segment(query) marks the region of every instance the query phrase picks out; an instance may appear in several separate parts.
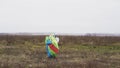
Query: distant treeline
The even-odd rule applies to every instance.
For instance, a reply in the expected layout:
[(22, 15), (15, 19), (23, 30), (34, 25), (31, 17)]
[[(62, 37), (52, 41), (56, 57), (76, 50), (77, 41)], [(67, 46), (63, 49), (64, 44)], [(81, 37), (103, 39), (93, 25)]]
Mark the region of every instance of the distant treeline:
[[(63, 35), (58, 35), (59, 39), (60, 37), (60, 41), (59, 44), (61, 45), (70, 43), (68, 44), (74, 44), (89, 45), (112, 45), (110, 44), (119, 45), (120, 43), (120, 37), (118, 36), (119, 37), (115, 36), (72, 36), (68, 35), (70, 36), (65, 35), (67, 36)], [(21, 44), (25, 44), (26, 42), (30, 42), (34, 44), (44, 44), (45, 40), (45, 36), (47, 35), (0, 35), (0, 44), (8, 45)]]

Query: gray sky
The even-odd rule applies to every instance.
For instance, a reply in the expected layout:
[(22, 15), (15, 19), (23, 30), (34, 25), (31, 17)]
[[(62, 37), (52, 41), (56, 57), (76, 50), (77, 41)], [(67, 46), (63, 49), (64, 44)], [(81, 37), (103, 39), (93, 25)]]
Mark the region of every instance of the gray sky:
[(52, 32), (69, 33), (120, 33), (120, 0), (0, 0), (0, 33), (3, 32), (43, 32)]

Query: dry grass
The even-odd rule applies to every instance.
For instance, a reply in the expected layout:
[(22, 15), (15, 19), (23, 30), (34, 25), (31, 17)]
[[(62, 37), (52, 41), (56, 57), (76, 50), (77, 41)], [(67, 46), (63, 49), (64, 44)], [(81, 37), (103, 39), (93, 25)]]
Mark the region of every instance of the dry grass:
[[(47, 58), (45, 46), (44, 41), (44, 36), (2, 36), (2, 38), (0, 38), (0, 68), (120, 68), (120, 42), (119, 37), (87, 37), (86, 35), (85, 37), (81, 36), (80, 37), (74, 36), (76, 37), (68, 36), (60, 36), (60, 39), (63, 41), (60, 41), (60, 51), (56, 58), (51, 59)], [(99, 43), (104, 41), (105, 42), (104, 45), (101, 43)], [(97, 39), (98, 41), (99, 39), (99, 42), (96, 42)], [(103, 41), (100, 41), (101, 39)], [(87, 40), (89, 39), (90, 41)]]

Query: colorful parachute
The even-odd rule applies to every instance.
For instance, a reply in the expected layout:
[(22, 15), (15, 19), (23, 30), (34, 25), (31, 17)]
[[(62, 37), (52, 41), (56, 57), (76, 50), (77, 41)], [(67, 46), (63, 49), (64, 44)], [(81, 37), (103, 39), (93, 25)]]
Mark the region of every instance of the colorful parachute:
[(48, 57), (56, 57), (56, 56), (59, 51), (58, 43), (54, 35), (49, 35), (51, 36), (47, 36), (45, 40), (47, 53)]

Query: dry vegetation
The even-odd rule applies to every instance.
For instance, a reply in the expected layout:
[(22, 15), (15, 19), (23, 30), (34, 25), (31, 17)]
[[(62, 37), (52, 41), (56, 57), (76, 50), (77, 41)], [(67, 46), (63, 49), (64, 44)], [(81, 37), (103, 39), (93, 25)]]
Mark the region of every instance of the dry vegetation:
[(44, 42), (45, 36), (30, 36), (6, 35), (1, 35), (0, 38), (0, 68), (120, 68), (120, 37), (104, 36), (105, 37), (95, 36), (59, 36), (60, 38), (60, 44), (59, 42), (60, 47), (60, 51), (56, 58), (55, 59), (51, 59), (47, 58), (45, 46)]

